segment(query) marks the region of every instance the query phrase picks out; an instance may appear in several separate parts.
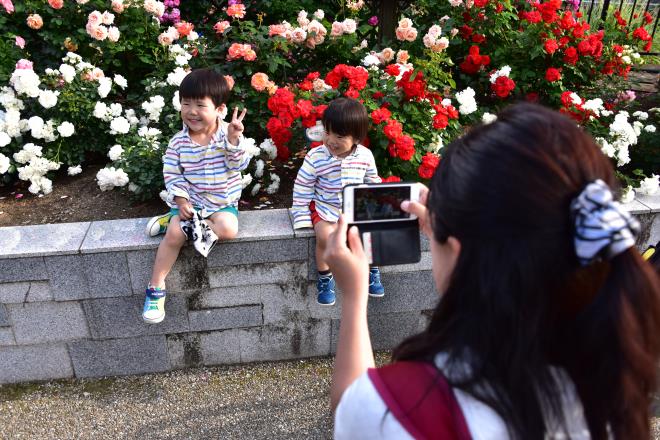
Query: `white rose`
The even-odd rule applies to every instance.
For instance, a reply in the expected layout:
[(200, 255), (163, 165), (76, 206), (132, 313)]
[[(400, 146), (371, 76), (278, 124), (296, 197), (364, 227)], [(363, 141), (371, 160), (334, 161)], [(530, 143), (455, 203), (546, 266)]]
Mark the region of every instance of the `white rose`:
[(0, 154), (0, 174), (4, 174), (8, 171), (10, 164), (10, 159), (1, 153)]
[(313, 15), (315, 19), (320, 20), (322, 20), (324, 17), (324, 11), (320, 9), (316, 10)]
[(0, 147), (3, 147), (11, 143), (12, 138), (6, 133), (4, 131), (0, 131)]
[(115, 74), (113, 78), (113, 80), (117, 85), (123, 89), (124, 89), (128, 86), (126, 78), (121, 75), (117, 74)]
[(103, 77), (99, 79), (99, 86), (97, 90), (100, 97), (102, 98), (106, 98), (110, 92), (112, 87), (112, 79), (105, 77)]
[(59, 70), (65, 82), (69, 83), (73, 81), (75, 79), (76, 75), (76, 71), (74, 67), (68, 64), (61, 64), (59, 68)]
[(253, 179), (251, 174), (248, 173), (242, 176), (242, 188), (244, 189), (251, 183)]
[(44, 121), (41, 117), (37, 116), (32, 116), (28, 121), (28, 126), (31, 131), (32, 137), (39, 139), (43, 137), (42, 133), (44, 126)]
[(108, 156), (112, 161), (114, 161), (118, 160), (121, 156), (123, 154), (124, 150), (121, 145), (117, 144), (113, 146), (109, 149)]
[(493, 114), (486, 112), (482, 115), (482, 121), (484, 124), (488, 124), (494, 122), (496, 119), (497, 121), (497, 116)]
[(64, 122), (58, 126), (57, 130), (62, 137), (69, 137), (74, 134), (75, 129), (74, 125), (71, 123), (66, 121)]
[(106, 104), (102, 102), (96, 102), (95, 107), (93, 112), (93, 116), (97, 118), (102, 119), (106, 118), (106, 116), (108, 112), (108, 108)]
[(647, 125), (644, 127), (644, 131), (652, 133), (656, 132), (656, 127), (653, 125)]
[(653, 195), (657, 193), (660, 186), (660, 176), (654, 174), (650, 177), (646, 178), (640, 182), (639, 193), (647, 195)]
[(621, 203), (625, 204), (630, 203), (635, 199), (635, 192), (632, 186), (627, 186), (622, 192), (621, 199)]
[(174, 95), (172, 99), (172, 104), (176, 111), (181, 111), (181, 105), (179, 97), (179, 91), (177, 90)]
[(69, 176), (73, 176), (81, 173), (82, 171), (81, 165), (77, 165), (75, 166), (70, 166), (67, 171), (67, 173)]
[(57, 104), (59, 92), (47, 90), (43, 90), (39, 92), (38, 102), (46, 109), (54, 107)]
[(125, 134), (129, 132), (130, 128), (130, 124), (128, 120), (122, 116), (115, 118), (111, 121), (110, 126), (111, 130), (111, 134)]

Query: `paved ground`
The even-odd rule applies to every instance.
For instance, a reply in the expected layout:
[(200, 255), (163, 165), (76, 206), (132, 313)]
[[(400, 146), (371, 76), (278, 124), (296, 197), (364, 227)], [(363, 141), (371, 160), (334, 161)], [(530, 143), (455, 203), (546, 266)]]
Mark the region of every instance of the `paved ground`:
[[(328, 400), (332, 358), (197, 369), (134, 377), (92, 380), (63, 381), (38, 385), (0, 386), (0, 439), (133, 439), (137, 438), (162, 439), (326, 439), (332, 436), (332, 424)], [(660, 439), (660, 419), (654, 419), (654, 439)], [(377, 363), (387, 361), (388, 353), (377, 355)]]

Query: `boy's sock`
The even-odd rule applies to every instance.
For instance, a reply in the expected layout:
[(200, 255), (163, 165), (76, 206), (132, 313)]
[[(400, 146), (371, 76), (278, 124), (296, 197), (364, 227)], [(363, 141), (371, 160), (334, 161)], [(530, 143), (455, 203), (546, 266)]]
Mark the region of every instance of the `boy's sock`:
[(166, 289), (149, 285), (145, 292), (145, 299), (142, 316), (144, 321), (147, 323), (153, 324), (162, 322), (165, 316), (165, 307)]
[(369, 275), (369, 296), (376, 297), (380, 297), (384, 296), (384, 288), (381, 282), (380, 271), (378, 267), (371, 267)]
[(318, 293), (317, 300), (318, 304), (323, 305), (334, 305), (336, 300), (335, 289), (335, 282), (330, 270), (325, 271), (319, 271), (319, 275), (317, 283), (317, 289)]

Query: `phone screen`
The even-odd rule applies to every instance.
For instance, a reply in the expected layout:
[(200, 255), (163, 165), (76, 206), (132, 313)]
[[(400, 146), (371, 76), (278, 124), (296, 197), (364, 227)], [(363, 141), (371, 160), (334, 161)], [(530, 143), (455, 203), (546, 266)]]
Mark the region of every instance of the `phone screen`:
[(411, 199), (410, 186), (403, 186), (399, 187), (386, 187), (354, 188), (354, 221), (391, 220), (410, 218), (410, 214), (402, 210), (400, 206), (402, 201)]

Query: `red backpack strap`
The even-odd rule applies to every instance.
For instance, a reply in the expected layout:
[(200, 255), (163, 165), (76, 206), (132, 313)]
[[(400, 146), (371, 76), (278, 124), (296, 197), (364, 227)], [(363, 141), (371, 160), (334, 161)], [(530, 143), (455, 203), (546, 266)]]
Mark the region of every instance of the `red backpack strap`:
[(382, 399), (394, 416), (410, 435), (417, 439), (469, 440), (471, 436), (460, 407), (452, 390), (441, 371), (435, 368), (429, 363), (419, 362), (401, 361), (375, 369), (368, 369), (368, 375)]

